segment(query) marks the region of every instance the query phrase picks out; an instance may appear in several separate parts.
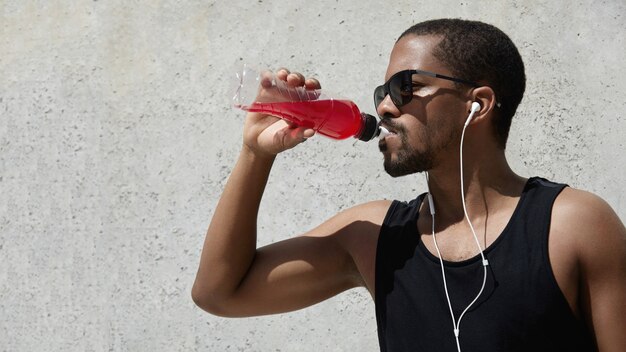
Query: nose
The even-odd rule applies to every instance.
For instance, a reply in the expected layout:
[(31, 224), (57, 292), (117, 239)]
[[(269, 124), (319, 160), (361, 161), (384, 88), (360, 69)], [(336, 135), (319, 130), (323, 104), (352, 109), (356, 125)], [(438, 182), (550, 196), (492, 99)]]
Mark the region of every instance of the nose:
[(390, 96), (386, 95), (385, 97), (377, 107), (377, 114), (382, 118), (388, 118), (399, 117), (401, 114), (400, 110), (398, 109), (392, 101)]

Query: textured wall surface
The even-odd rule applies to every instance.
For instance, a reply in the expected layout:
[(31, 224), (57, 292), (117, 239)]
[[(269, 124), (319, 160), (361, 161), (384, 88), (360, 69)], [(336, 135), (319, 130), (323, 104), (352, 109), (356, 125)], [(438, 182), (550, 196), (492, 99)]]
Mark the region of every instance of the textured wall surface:
[[(382, 82), (390, 49), (399, 33), (417, 21), (442, 17), (472, 18), (495, 24), (509, 34), (522, 53), (527, 68), (527, 91), (512, 128), (507, 154), (515, 170), (524, 175), (540, 175), (597, 193), (611, 204), (622, 219), (626, 219), (626, 193), (624, 189), (626, 112), (626, 8), (623, 0), (591, 1), (372, 1), (368, 0), (290, 1), (85, 1), (3, 0), (0, 9), (0, 351), (377, 351), (374, 305), (365, 290), (351, 290), (318, 305), (295, 313), (246, 319), (223, 319), (201, 312), (189, 298), (205, 229), (240, 148), (243, 113), (230, 108), (227, 93), (233, 64), (245, 62), (277, 68), (283, 65), (320, 78), (324, 87), (356, 101), (366, 111), (372, 112), (371, 89)], [(337, 142), (318, 137), (278, 158), (263, 203), (259, 221), (261, 245), (303, 232), (344, 208), (368, 200), (386, 198), (411, 199), (425, 188), (420, 175), (391, 180), (384, 172), (376, 143)]]

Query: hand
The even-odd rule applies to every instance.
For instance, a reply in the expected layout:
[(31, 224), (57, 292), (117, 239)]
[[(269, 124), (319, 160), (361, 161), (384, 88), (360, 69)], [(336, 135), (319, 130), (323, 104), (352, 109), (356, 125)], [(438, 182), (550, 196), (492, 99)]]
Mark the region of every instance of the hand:
[[(312, 137), (315, 133), (313, 129), (297, 126), (279, 118), (261, 113), (249, 112), (246, 117), (244, 128), (244, 148), (248, 149), (257, 155), (266, 156), (274, 156), (283, 151), (294, 147), (308, 138)], [(307, 79), (301, 74), (296, 72), (292, 73), (286, 69), (279, 69), (275, 75), (276, 80), (282, 81), (289, 87), (303, 87), (308, 90), (320, 89), (320, 85), (317, 80), (311, 78)], [(269, 76), (262, 80), (260, 89), (259, 96), (264, 97), (272, 96), (272, 89), (274, 89), (271, 80)]]

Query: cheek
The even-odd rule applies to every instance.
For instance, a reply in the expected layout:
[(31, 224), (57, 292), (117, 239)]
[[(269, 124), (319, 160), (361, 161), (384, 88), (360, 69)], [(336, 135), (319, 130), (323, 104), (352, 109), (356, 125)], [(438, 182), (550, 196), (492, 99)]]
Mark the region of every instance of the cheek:
[(415, 122), (406, 124), (405, 127), (406, 129), (404, 135), (402, 136), (403, 144), (415, 151), (422, 151), (427, 150), (432, 142), (433, 134), (436, 132), (433, 130), (433, 126), (429, 126), (428, 124), (422, 124), (421, 122), (415, 121)]
[(436, 117), (430, 125), (428, 130), (428, 134), (430, 138), (436, 145), (440, 146), (444, 146), (454, 142), (457, 138), (460, 139), (460, 132), (463, 126), (454, 124), (454, 118), (449, 115), (441, 115)]

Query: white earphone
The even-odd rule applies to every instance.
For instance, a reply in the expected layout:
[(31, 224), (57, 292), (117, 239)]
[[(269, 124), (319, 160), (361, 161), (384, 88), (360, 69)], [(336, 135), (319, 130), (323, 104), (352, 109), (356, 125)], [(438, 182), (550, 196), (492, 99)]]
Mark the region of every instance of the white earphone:
[(480, 103), (476, 102), (473, 102), (471, 106), (470, 113), (465, 123), (465, 127), (468, 126), (472, 119), (474, 114), (479, 110), (480, 110), (481, 106)]
[[(470, 228), (477, 245), (482, 261), (483, 269), (483, 278), (481, 287), (478, 293), (468, 306), (466, 307), (457, 319), (454, 314), (448, 289), (443, 260), (436, 238), (435, 225), (435, 210), (433, 198), (429, 189), (427, 195), (430, 213), (432, 218), (432, 235), (435, 247), (439, 258), (445, 294), (453, 324), (453, 331), (457, 346), (457, 351), (461, 352), (459, 337), (461, 320), (467, 312), (479, 298), (485, 289), (487, 278), (487, 267), (489, 263), (484, 254), (484, 250), (479, 241), (472, 223), (468, 214), (465, 202), (464, 182), (463, 161), (463, 148), (465, 132), (474, 115), (481, 107), (480, 103), (474, 101), (471, 106), (470, 113), (463, 128), (460, 144), (460, 179), (461, 199), (465, 218)], [(429, 185), (428, 173), (425, 173), (427, 188)]]

